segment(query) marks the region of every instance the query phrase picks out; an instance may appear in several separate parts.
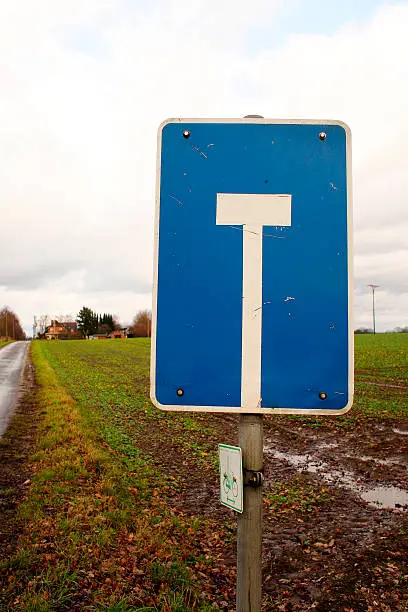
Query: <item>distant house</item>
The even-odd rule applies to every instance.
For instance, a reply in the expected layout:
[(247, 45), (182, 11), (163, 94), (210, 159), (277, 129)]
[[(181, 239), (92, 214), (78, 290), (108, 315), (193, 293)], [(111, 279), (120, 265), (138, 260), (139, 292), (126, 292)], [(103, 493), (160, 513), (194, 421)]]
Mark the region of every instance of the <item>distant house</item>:
[(118, 339), (127, 337), (127, 328), (122, 328), (118, 330), (111, 331), (108, 325), (104, 324), (100, 324), (98, 329), (95, 333), (89, 336), (89, 339), (95, 340), (108, 339)]
[(78, 332), (78, 325), (76, 321), (68, 321), (63, 323), (64, 328), (70, 333), (73, 333)]
[(115, 330), (109, 334), (109, 338), (119, 339), (120, 338), (126, 338), (127, 336), (127, 328), (122, 328), (118, 330)]
[(107, 324), (99, 324), (99, 325), (96, 332), (89, 336), (90, 339), (107, 339), (109, 336), (111, 330)]
[(51, 325), (47, 326), (44, 336), (46, 340), (59, 340), (76, 339), (82, 337), (77, 328), (77, 323), (72, 321), (64, 323), (60, 323), (56, 320), (52, 320)]

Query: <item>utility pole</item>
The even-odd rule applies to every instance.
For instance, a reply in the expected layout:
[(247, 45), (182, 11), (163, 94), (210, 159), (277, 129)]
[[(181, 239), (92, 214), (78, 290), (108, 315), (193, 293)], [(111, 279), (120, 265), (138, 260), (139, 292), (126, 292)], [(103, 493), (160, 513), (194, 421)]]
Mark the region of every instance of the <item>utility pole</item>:
[(374, 335), (376, 333), (375, 318), (375, 289), (379, 287), (379, 285), (371, 284), (367, 285), (372, 288), (372, 311), (373, 327), (373, 331)]

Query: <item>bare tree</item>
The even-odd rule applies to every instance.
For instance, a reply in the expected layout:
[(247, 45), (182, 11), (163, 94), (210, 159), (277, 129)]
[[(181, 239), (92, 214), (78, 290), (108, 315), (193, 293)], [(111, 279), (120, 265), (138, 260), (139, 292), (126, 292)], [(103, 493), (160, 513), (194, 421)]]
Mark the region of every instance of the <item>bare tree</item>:
[(42, 314), (37, 318), (38, 332), (38, 336), (40, 337), (44, 336), (46, 329), (49, 324), (49, 318), (47, 314)]
[(132, 323), (129, 328), (129, 332), (133, 335), (137, 337), (151, 337), (151, 311), (146, 309), (147, 310), (140, 310), (133, 319)]
[(23, 340), (27, 337), (21, 325), (20, 321), (18, 317), (12, 310), (5, 306), (0, 311), (0, 337), (2, 337), (13, 340)]

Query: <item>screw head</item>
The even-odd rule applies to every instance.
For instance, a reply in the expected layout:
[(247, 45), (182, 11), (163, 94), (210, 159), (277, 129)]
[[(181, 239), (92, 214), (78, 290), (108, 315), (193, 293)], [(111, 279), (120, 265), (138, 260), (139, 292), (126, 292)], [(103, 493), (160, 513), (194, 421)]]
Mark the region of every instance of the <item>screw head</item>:
[(177, 391), (176, 392), (179, 397), (183, 396), (184, 394), (184, 390), (182, 389), (177, 389)]
[(326, 139), (327, 135), (325, 132), (320, 132), (319, 134), (319, 138), (322, 142), (323, 141)]
[(319, 397), (322, 401), (323, 400), (327, 399), (327, 394), (325, 392), (321, 392), (319, 393)]
[(184, 130), (183, 133), (183, 137), (187, 139), (190, 137), (190, 131), (188, 130)]

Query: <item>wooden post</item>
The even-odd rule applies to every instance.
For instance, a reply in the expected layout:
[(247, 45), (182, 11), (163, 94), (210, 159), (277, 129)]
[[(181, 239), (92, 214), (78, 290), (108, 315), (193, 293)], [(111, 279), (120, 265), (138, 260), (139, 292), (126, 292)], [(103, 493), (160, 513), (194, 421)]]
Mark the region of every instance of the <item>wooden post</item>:
[(239, 425), (239, 445), (242, 450), (244, 477), (244, 511), (238, 518), (237, 571), (237, 587), (236, 608), (237, 612), (259, 612), (261, 607), (262, 587), (262, 486), (251, 486), (247, 484), (254, 472), (259, 473), (263, 470), (263, 416), (254, 414), (241, 414)]

